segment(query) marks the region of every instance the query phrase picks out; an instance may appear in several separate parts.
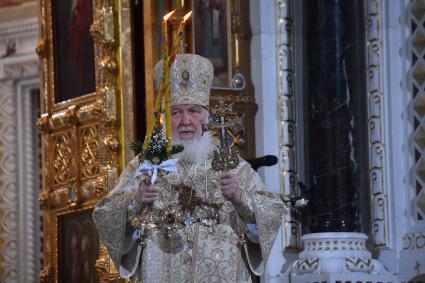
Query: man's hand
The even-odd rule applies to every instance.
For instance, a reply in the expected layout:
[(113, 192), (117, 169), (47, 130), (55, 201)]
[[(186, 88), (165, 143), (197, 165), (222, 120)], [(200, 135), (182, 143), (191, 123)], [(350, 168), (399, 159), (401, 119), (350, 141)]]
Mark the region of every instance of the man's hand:
[(239, 176), (236, 175), (228, 172), (227, 173), (223, 173), (220, 178), (221, 192), (222, 190), (223, 195), (229, 199), (229, 200), (238, 201), (240, 200), (242, 192), (239, 186)]
[(160, 180), (158, 177), (157, 182), (156, 184), (152, 184), (151, 181), (151, 177), (146, 177), (140, 184), (138, 189), (135, 194), (135, 199), (140, 206), (144, 207), (149, 204), (154, 202), (158, 197), (158, 192), (159, 194), (160, 189), (157, 184)]

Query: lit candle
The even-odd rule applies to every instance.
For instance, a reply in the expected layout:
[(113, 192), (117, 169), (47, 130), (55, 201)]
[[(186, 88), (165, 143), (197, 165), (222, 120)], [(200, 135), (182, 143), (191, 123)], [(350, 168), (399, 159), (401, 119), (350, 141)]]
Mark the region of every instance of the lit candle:
[(163, 84), (164, 88), (165, 106), (166, 131), (167, 143), (167, 154), (170, 155), (172, 147), (171, 130), (171, 115), (170, 102), (169, 75), (169, 71), (170, 67), (169, 62), (169, 50), (168, 31), (166, 21), (174, 14), (175, 10), (174, 10), (163, 17), (163, 57), (164, 79)]
[(168, 50), (169, 46), (168, 33), (168, 26), (167, 22), (170, 17), (175, 13), (175, 10), (173, 10), (165, 15), (163, 18), (162, 25), (162, 30), (163, 42), (162, 46), (163, 50), (163, 54), (164, 62), (163, 60), (164, 66), (164, 73), (169, 70), (166, 67), (168, 63), (168, 56), (169, 58)]
[(170, 60), (170, 66), (174, 60), (175, 57), (177, 52), (177, 48), (182, 38), (182, 35), (187, 21), (190, 17), (192, 13), (192, 10), (185, 15), (179, 25), (176, 35), (175, 39), (174, 39), (171, 51)]
[[(170, 91), (169, 78), (167, 73), (166, 81), (164, 82), (165, 90), (164, 92), (165, 96), (165, 102), (166, 124), (166, 133), (168, 141), (167, 146), (167, 152), (170, 156), (173, 144), (172, 142), (171, 125), (171, 108), (170, 104), (171, 100), (170, 95)], [(173, 63), (176, 55), (177, 47), (180, 43), (186, 22), (190, 17), (193, 11), (189, 11), (183, 18), (179, 25), (173, 44), (169, 58), (167, 58), (167, 64), (170, 68)]]
[(168, 26), (167, 22), (170, 17), (174, 14), (175, 10), (174, 10), (164, 15), (162, 25), (163, 47), (163, 60), (164, 82), (156, 98), (154, 108), (154, 112), (153, 110), (154, 115), (149, 125), (147, 130), (147, 134), (145, 138), (143, 146), (143, 150), (146, 151), (149, 145), (152, 135), (155, 126), (158, 120), (158, 116), (160, 111), (162, 98), (164, 94), (164, 90), (167, 88), (165, 84), (169, 82), (168, 74), (168, 69), (169, 71), (168, 64), (169, 66), (168, 59), (169, 59), (168, 52), (168, 47), (169, 43), (168, 36)]

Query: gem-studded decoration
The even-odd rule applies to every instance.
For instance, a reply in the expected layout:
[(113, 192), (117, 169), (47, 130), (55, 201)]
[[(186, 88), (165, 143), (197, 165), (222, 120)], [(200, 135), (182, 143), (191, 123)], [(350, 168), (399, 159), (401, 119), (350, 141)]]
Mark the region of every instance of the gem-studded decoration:
[[(183, 104), (195, 104), (208, 107), (210, 103), (210, 91), (214, 74), (213, 66), (207, 58), (194, 54), (176, 54), (174, 62), (170, 67), (169, 74), (169, 81), (171, 106)], [(164, 86), (164, 79), (165, 75), (164, 68), (164, 60), (161, 60), (155, 65), (153, 73), (154, 77), (154, 82), (156, 91), (160, 91)]]
[(241, 135), (242, 131), (238, 130), (242, 128), (242, 122), (243, 116), (234, 114), (233, 108), (233, 104), (228, 104), (223, 100), (219, 100), (216, 106), (211, 109), (212, 114), (209, 124), (203, 126), (203, 131), (213, 130), (218, 138), (220, 142), (218, 150), (214, 150), (214, 154), (211, 166), (213, 170), (224, 172), (237, 167), (239, 163), (239, 147), (243, 144), (244, 140)]
[(158, 230), (169, 232), (178, 229), (191, 228), (196, 223), (201, 223), (207, 227), (211, 227), (218, 224), (220, 221), (220, 205), (215, 203), (206, 202), (202, 198), (195, 196), (194, 189), (182, 184), (171, 187), (172, 191), (178, 194), (178, 198), (177, 203), (173, 203), (163, 209), (159, 210), (151, 209), (144, 213), (136, 215), (131, 221), (132, 226), (145, 232), (149, 231)]

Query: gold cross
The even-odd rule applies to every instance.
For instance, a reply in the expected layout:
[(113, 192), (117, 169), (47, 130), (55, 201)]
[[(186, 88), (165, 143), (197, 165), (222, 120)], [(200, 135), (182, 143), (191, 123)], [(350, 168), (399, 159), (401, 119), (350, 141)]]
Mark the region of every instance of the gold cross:
[[(213, 170), (220, 171), (224, 172), (235, 168), (239, 165), (239, 161), (238, 152), (232, 149), (235, 143), (234, 141), (230, 147), (227, 143), (227, 136), (229, 133), (229, 128), (234, 127), (240, 125), (240, 117), (236, 117), (228, 113), (233, 113), (232, 108), (232, 104), (226, 104), (224, 99), (220, 99), (218, 103), (214, 109), (212, 109), (212, 113), (209, 124), (203, 125), (203, 131), (210, 131), (212, 130), (217, 132), (220, 143), (218, 150), (214, 150), (214, 154), (211, 166)], [(233, 139), (236, 136), (231, 135)]]

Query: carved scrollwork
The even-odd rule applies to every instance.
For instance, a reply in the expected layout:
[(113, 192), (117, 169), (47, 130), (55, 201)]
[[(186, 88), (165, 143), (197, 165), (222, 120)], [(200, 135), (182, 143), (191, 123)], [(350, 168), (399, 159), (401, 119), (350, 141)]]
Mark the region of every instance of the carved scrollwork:
[(81, 122), (86, 122), (92, 120), (98, 119), (102, 116), (103, 112), (103, 104), (102, 100), (97, 100), (96, 102), (91, 104), (85, 105), (80, 107), (77, 113), (78, 122), (83, 123)]
[(73, 174), (72, 169), (73, 168), (72, 163), (73, 155), (71, 145), (72, 147), (71, 136), (69, 132), (65, 134), (59, 135), (54, 137), (54, 146), (53, 171), (54, 175), (53, 179), (55, 184), (66, 184), (68, 180), (70, 180)]
[(111, 135), (107, 135), (104, 139), (103, 142), (108, 149), (113, 152), (117, 152), (119, 149), (119, 145), (120, 145), (118, 141), (115, 136)]
[(64, 127), (69, 127), (73, 125), (76, 120), (76, 106), (72, 106), (67, 109), (56, 113), (52, 115), (52, 117), (50, 121), (50, 125), (52, 129), (54, 129)]
[(95, 41), (100, 41), (102, 37), (101, 26), (101, 20), (99, 16), (95, 15), (93, 22), (90, 28), (90, 32), (92, 36)]
[(42, 114), (38, 121), (37, 120), (37, 124), (39, 128), (42, 132), (44, 132), (48, 131), (49, 127), (49, 118), (48, 114)]
[(250, 104), (255, 103), (255, 98), (252, 96), (245, 95), (247, 96), (241, 95), (236, 96), (228, 95), (222, 95), (212, 94), (210, 98), (210, 104), (215, 105), (213, 104), (217, 104), (220, 100), (224, 100), (224, 102), (230, 104), (230, 103), (234, 103), (235, 105), (235, 107), (239, 105), (237, 104)]
[(104, 177), (100, 177), (96, 180), (96, 184), (93, 191), (99, 196), (103, 196), (107, 194), (108, 193), (108, 189), (105, 178)]
[(82, 179), (90, 178), (98, 174), (100, 170), (100, 165), (98, 156), (99, 148), (99, 134), (98, 127), (94, 126), (80, 128), (80, 149), (81, 153), (80, 166), (80, 174)]
[(99, 250), (99, 257), (97, 260), (95, 265), (97, 270), (99, 274), (102, 279), (102, 282), (124, 282), (124, 280), (120, 278), (115, 266), (110, 258), (106, 248), (103, 243), (104, 242), (100, 241)]
[(45, 59), (47, 56), (46, 40), (42, 38), (38, 40), (36, 44), (35, 51), (41, 59)]
[(39, 201), (41, 209), (44, 210), (47, 208), (48, 208), (49, 204), (49, 193), (45, 191), (41, 193), (39, 197)]
[(40, 282), (43, 283), (47, 283), (51, 280), (49, 280), (50, 274), (50, 270), (51, 270), (50, 266), (43, 266), (43, 267), (40, 272), (39, 277), (40, 275)]
[(117, 69), (117, 65), (114, 59), (113, 59), (109, 56), (107, 56), (103, 58), (100, 63), (101, 67), (105, 69), (106, 71), (110, 73), (114, 73)]
[(88, 201), (96, 197), (100, 197), (105, 195), (108, 191), (106, 182), (106, 178), (104, 176), (100, 176), (102, 177), (99, 177), (94, 180), (89, 181), (81, 185), (81, 193), (82, 201)]
[(70, 190), (72, 190), (68, 187), (66, 187), (64, 188), (58, 189), (51, 193), (51, 200), (50, 198), (51, 208), (53, 208), (62, 206), (72, 203), (71, 199), (70, 198)]

